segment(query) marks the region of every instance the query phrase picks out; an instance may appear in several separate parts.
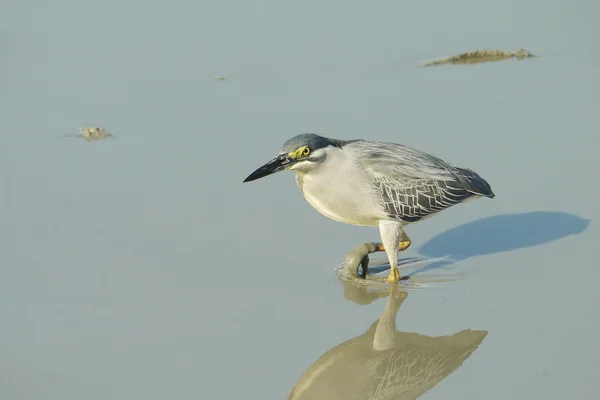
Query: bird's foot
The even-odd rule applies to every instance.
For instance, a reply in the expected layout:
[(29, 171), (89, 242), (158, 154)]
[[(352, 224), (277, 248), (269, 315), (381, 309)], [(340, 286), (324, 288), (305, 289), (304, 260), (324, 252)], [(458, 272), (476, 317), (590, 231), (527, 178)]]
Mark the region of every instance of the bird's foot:
[(399, 271), (397, 267), (395, 267), (390, 270), (390, 273), (387, 280), (388, 280), (389, 283), (396, 283), (400, 280), (400, 276)]

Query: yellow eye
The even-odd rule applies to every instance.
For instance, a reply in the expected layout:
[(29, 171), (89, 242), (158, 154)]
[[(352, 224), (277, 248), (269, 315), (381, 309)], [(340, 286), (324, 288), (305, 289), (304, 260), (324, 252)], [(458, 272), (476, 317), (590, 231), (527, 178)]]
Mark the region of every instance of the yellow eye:
[(302, 155), (305, 157), (309, 155), (310, 153), (310, 149), (307, 147), (305, 147), (302, 151)]

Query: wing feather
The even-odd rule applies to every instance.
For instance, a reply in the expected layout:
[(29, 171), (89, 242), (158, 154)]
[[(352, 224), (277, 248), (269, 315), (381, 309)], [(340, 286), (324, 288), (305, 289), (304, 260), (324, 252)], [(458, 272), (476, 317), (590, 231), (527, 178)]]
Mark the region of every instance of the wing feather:
[(403, 222), (414, 222), (477, 195), (494, 198), (494, 195), (488, 183), (472, 170), (457, 167), (434, 156), (406, 146), (392, 143), (372, 142), (358, 140), (347, 143), (358, 155), (360, 165), (369, 175), (373, 183), (374, 192), (379, 198), (387, 215)]

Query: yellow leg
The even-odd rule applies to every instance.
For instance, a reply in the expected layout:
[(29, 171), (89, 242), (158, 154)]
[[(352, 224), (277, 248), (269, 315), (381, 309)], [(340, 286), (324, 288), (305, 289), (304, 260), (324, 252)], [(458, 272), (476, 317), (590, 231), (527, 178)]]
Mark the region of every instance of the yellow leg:
[[(401, 241), (399, 245), (399, 251), (403, 251), (410, 247), (411, 241), (404, 231), (402, 231)], [(388, 278), (388, 282), (392, 283), (396, 283), (399, 281), (400, 277), (399, 271), (397, 267), (391, 269)], [(383, 244), (378, 244), (375, 251), (385, 251)]]
[(392, 269), (391, 269), (387, 280), (391, 283), (396, 283), (399, 281), (400, 277), (399, 271), (397, 267), (396, 267)]
[(410, 239), (407, 235), (404, 230), (403, 230), (401, 234), (401, 240), (399, 246), (399, 250), (402, 251), (406, 250), (411, 244), (411, 240)]

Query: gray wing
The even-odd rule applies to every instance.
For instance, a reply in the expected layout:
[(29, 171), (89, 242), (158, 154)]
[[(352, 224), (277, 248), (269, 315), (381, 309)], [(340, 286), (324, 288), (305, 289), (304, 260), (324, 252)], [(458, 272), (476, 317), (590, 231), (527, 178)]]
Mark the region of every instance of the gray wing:
[(392, 218), (406, 222), (414, 222), (477, 195), (494, 198), (494, 194), (486, 181), (473, 171), (454, 166), (434, 156), (399, 144), (358, 141), (348, 144), (357, 152), (361, 164), (372, 180), (375, 193), (380, 199), (386, 213)]
[(475, 195), (462, 187), (457, 181), (427, 180), (421, 179), (408, 182), (403, 182), (391, 181), (381, 177), (374, 177), (374, 183), (375, 187), (380, 196), (385, 211), (388, 216), (404, 222), (415, 222), (423, 218), (438, 212), (453, 205), (457, 204)]

